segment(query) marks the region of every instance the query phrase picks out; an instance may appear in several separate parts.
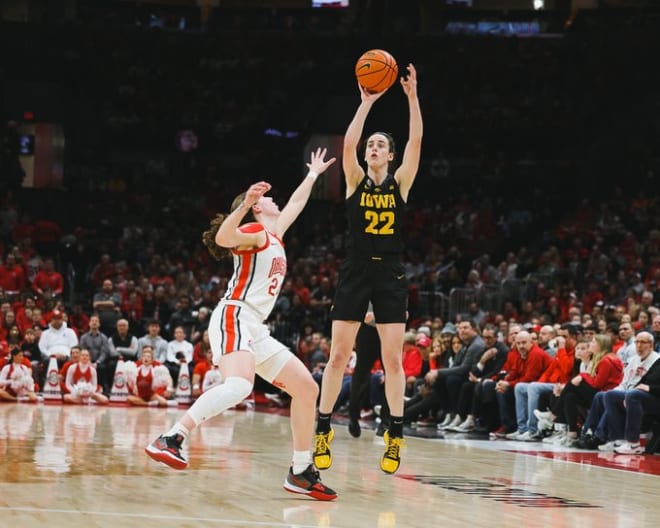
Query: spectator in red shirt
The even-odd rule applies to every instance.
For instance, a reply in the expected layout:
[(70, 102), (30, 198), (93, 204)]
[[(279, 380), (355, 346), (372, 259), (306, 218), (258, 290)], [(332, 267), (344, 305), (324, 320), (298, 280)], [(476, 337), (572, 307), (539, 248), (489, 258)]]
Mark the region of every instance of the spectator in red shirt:
[(13, 310), (9, 309), (2, 314), (2, 320), (0, 323), (0, 340), (8, 339), (10, 329), (15, 326), (17, 326), (16, 321), (15, 314)]
[(559, 337), (556, 338), (558, 351), (538, 380), (530, 383), (521, 382), (517, 383), (514, 390), (518, 425), (517, 434), (511, 434), (507, 438), (520, 441), (533, 441), (539, 439), (538, 420), (534, 412), (539, 406), (539, 400), (544, 394), (550, 395), (557, 384), (566, 385), (571, 378), (575, 363), (575, 346), (580, 335), (580, 327), (566, 322), (559, 330)]
[(113, 279), (116, 273), (116, 267), (112, 262), (109, 254), (106, 253), (101, 256), (99, 263), (94, 268), (91, 275), (92, 281), (96, 287), (101, 287), (105, 279)]
[(516, 385), (521, 382), (529, 383), (538, 380), (551, 363), (551, 357), (537, 345), (533, 343), (531, 336), (527, 331), (521, 331), (515, 337), (515, 347), (510, 350), (502, 370), (507, 373), (495, 386), (502, 424), (506, 433), (517, 433), (517, 428), (514, 402), (514, 390)]
[(311, 295), (309, 288), (305, 285), (304, 280), (302, 276), (297, 276), (294, 281), (293, 289), (293, 293), (298, 295), (303, 305), (307, 307), (310, 305)]
[(48, 323), (43, 315), (43, 312), (41, 308), (36, 307), (32, 309), (31, 322), (31, 328), (36, 326), (42, 329), (42, 330), (48, 327)]
[(157, 269), (157, 273), (153, 275), (149, 278), (149, 283), (155, 288), (158, 286), (170, 286), (174, 285), (174, 281), (172, 277), (168, 274), (167, 270), (167, 266), (164, 264), (160, 264)]
[(36, 307), (36, 303), (32, 293), (23, 295), (23, 302), (16, 303), (15, 306), (16, 320), (23, 335), (27, 329), (33, 327), (32, 316), (32, 310)]
[(213, 354), (210, 348), (209, 348), (204, 351), (204, 358), (196, 363), (193, 373), (192, 380), (192, 394), (193, 398), (199, 397), (203, 391), (204, 379), (208, 371), (209, 371), (213, 368), (212, 359)]
[(424, 348), (427, 352), (431, 344), (431, 339), (423, 334), (419, 334), (412, 341), (404, 338), (402, 363), (405, 377), (406, 377), (406, 394), (410, 397), (413, 393), (417, 379), (421, 374), (424, 357), (420, 348)]
[(623, 364), (619, 357), (612, 350), (611, 337), (604, 335), (596, 335), (588, 345), (591, 356), (591, 360), (587, 371), (578, 373), (565, 387), (559, 399), (563, 404), (563, 417), (568, 426), (567, 438), (563, 445), (571, 447), (576, 444), (578, 433), (578, 408), (590, 409), (595, 393), (602, 391), (607, 391), (617, 387), (623, 378)]
[(193, 362), (196, 364), (204, 361), (207, 351), (211, 350), (208, 330), (204, 330), (203, 334), (202, 339), (198, 341), (194, 347), (193, 354)]
[(45, 293), (49, 293), (53, 296), (60, 296), (63, 291), (64, 283), (62, 275), (54, 269), (54, 260), (51, 258), (46, 258), (43, 263), (42, 268), (37, 274), (32, 284), (33, 291), (38, 295), (43, 298)]
[(84, 313), (80, 304), (75, 304), (73, 308), (67, 319), (68, 326), (74, 330), (78, 334), (76, 335), (81, 335), (89, 331), (89, 319), (88, 315)]
[(16, 263), (16, 258), (13, 253), (9, 253), (6, 257), (4, 265), (0, 266), (0, 288), (11, 294), (16, 294), (22, 292), (25, 286), (26, 280), (25, 273), (23, 267)]
[(55, 254), (60, 239), (62, 234), (59, 225), (54, 221), (45, 219), (41, 219), (34, 222), (34, 230), (32, 236), (35, 246), (41, 255), (50, 255)]
[(593, 279), (589, 281), (587, 289), (581, 298), (583, 313), (592, 313), (594, 307), (598, 301), (603, 301), (603, 295), (599, 288), (598, 280)]

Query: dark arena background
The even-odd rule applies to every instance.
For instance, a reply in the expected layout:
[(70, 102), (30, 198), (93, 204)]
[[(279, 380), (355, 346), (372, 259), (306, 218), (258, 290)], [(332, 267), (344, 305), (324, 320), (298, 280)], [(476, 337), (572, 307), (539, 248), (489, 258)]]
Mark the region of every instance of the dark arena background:
[[(37, 401), (0, 402), (0, 526), (192, 526), (201, 523), (229, 526), (487, 526), (647, 526), (656, 521), (660, 396), (652, 390), (658, 412), (643, 417), (640, 453), (624, 454), (557, 443), (507, 441), (497, 404), (467, 430), (442, 430), (459, 409), (441, 406), (404, 422), (408, 445), (399, 474), (387, 476), (377, 470), (381, 393), (374, 386), (363, 402), (361, 439), (347, 435), (347, 398), (335, 407), (336, 465), (321, 475), (341, 496), (331, 505), (284, 495), (279, 479), (286, 469), (289, 399), (260, 378), (250, 400), (196, 430), (188, 448), (198, 463), (177, 474), (148, 460), (141, 449), (180, 415), (191, 400), (173, 395), (168, 408), (130, 408), (117, 391), (117, 357), (96, 365), (110, 405), (60, 405), (61, 394), (48, 396), (50, 355), (38, 342), (61, 316), (78, 340), (89, 332), (90, 316), (99, 315), (101, 332), (111, 339), (121, 317), (139, 340), (155, 320), (166, 343), (180, 326), (201, 359), (210, 313), (224, 294), (233, 271), (231, 259), (213, 261), (200, 238), (212, 218), (253, 182), (267, 180), (280, 207), (306, 174), (311, 149), (321, 145), (340, 160), (317, 181), (311, 201), (286, 236), (287, 279), (268, 323), (272, 335), (285, 344), (317, 375), (323, 367), (331, 337), (330, 308), (345, 247), (344, 179), (341, 168), (343, 134), (360, 100), (353, 66), (363, 51), (385, 49), (397, 60), (401, 76), (410, 62), (416, 66), (424, 129), (421, 164), (406, 207), (403, 259), (408, 285), (407, 343), (445, 367), (454, 363), (456, 324), (469, 319), (507, 346), (511, 327), (529, 331), (538, 345), (557, 351), (562, 342), (542, 341), (541, 328), (572, 324), (583, 341), (589, 332), (610, 335), (616, 349), (637, 352), (635, 334), (648, 331), (660, 351), (660, 67), (660, 3), (651, 0), (0, 0), (0, 367), (11, 362), (13, 348), (21, 348), (31, 361)], [(407, 99), (396, 82), (370, 112), (364, 133), (380, 130), (393, 134), (401, 154), (408, 134)], [(589, 408), (579, 409), (581, 426)]]

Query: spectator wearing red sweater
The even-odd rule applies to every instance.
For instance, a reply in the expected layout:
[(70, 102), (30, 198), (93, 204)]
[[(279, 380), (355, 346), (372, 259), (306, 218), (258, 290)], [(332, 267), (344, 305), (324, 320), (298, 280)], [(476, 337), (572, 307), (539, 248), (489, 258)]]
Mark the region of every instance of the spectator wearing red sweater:
[(6, 293), (14, 295), (22, 292), (25, 287), (26, 281), (25, 272), (22, 266), (17, 263), (15, 255), (12, 252), (6, 255), (5, 264), (0, 266), (0, 289), (4, 290)]
[[(412, 396), (415, 385), (422, 372), (422, 368), (424, 359), (424, 355), (428, 356), (430, 347), (432, 343), (431, 339), (423, 334), (420, 334), (411, 341), (404, 338), (402, 363), (405, 377), (406, 377), (406, 395)], [(425, 354), (421, 351), (424, 350)]]
[(587, 289), (581, 298), (582, 305), (582, 309), (584, 313), (592, 313), (593, 309), (597, 302), (603, 301), (604, 297), (599, 287), (599, 282), (595, 279), (591, 279), (588, 284)]
[(112, 280), (116, 273), (116, 267), (114, 263), (112, 263), (110, 255), (106, 253), (101, 255), (100, 260), (93, 269), (91, 276), (92, 281), (96, 287), (101, 287), (105, 280)]
[(211, 350), (208, 329), (204, 330), (202, 338), (195, 344), (193, 352), (193, 363), (196, 364), (204, 361), (207, 355), (207, 351)]
[(504, 428), (504, 432), (508, 434), (515, 433), (517, 437), (517, 426), (515, 416), (515, 386), (519, 383), (528, 383), (538, 380), (551, 363), (551, 357), (532, 341), (530, 333), (526, 331), (521, 331), (515, 336), (515, 347), (510, 350), (502, 370), (506, 373), (502, 379), (496, 383), (495, 390), (499, 408), (501, 421)]
[(204, 379), (208, 371), (212, 370), (213, 368), (212, 358), (213, 354), (210, 348), (207, 348), (204, 352), (203, 358), (195, 364), (192, 377), (192, 397), (195, 398), (199, 397), (203, 391)]
[(568, 433), (564, 445), (571, 447), (577, 442), (578, 432), (578, 416), (580, 407), (589, 409), (596, 394), (601, 391), (607, 391), (617, 387), (623, 378), (623, 362), (612, 349), (612, 339), (606, 335), (596, 335), (589, 345), (589, 351), (591, 355), (591, 361), (586, 372), (581, 372), (572, 379), (565, 387), (559, 399), (563, 404), (563, 413), (568, 426)]
[(60, 296), (63, 291), (64, 283), (62, 275), (54, 269), (54, 261), (51, 257), (44, 260), (42, 265), (42, 269), (38, 272), (32, 284), (33, 291), (43, 299), (44, 294), (49, 294), (52, 296)]
[(578, 326), (568, 323), (560, 328), (557, 340), (558, 349), (557, 353), (537, 381), (528, 383), (524, 382), (517, 383), (514, 390), (516, 414), (518, 427), (516, 434), (509, 434), (510, 439), (522, 441), (536, 441), (539, 437), (538, 420), (534, 412), (539, 407), (539, 401), (543, 394), (552, 393), (556, 384), (566, 385), (569, 381), (575, 364), (575, 346), (580, 333)]
[(310, 304), (311, 296), (311, 291), (306, 285), (302, 276), (297, 276), (294, 280), (293, 293), (298, 295), (303, 305), (307, 308)]
[(9, 309), (4, 312), (1, 316), (2, 318), (0, 322), (0, 340), (5, 340), (8, 338), (10, 329), (15, 326), (18, 328), (16, 321), (15, 314), (13, 310)]
[(16, 320), (23, 335), (27, 329), (33, 327), (32, 314), (32, 310), (36, 307), (36, 303), (32, 293), (23, 295), (23, 302), (17, 303), (15, 305)]
[(89, 331), (89, 316), (83, 312), (81, 304), (75, 304), (73, 308), (67, 319), (68, 326), (74, 330), (78, 334), (76, 335), (81, 335)]

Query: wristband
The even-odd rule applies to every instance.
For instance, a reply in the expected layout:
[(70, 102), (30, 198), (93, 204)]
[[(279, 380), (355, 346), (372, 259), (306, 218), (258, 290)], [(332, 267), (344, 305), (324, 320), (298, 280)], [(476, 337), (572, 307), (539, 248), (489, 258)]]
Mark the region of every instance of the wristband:
[(312, 170), (309, 170), (306, 177), (310, 178), (314, 181), (318, 178), (319, 174), (316, 172)]

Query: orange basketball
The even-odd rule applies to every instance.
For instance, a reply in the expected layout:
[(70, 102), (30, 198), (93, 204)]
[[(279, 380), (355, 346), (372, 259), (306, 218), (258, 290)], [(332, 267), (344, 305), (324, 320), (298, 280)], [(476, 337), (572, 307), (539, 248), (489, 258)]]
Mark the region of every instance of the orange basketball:
[(355, 66), (355, 74), (360, 85), (372, 93), (377, 93), (387, 89), (396, 81), (398, 74), (398, 67), (396, 62), (392, 55), (386, 51), (378, 49), (374, 49), (366, 52), (360, 56)]

